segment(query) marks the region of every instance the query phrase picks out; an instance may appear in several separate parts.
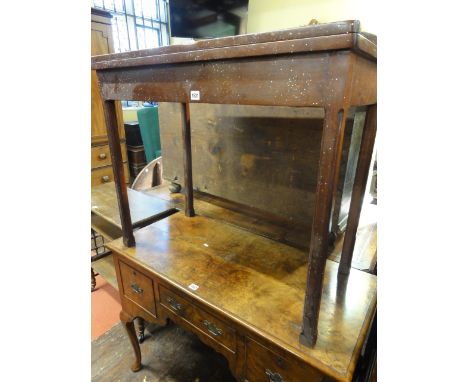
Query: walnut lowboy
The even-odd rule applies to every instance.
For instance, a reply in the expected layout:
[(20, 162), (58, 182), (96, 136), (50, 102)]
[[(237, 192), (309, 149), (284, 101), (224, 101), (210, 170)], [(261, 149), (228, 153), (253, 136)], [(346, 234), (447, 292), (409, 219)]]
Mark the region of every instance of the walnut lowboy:
[[(307, 253), (222, 222), (201, 216), (187, 217), (178, 212), (135, 232), (136, 246), (127, 248), (120, 239), (107, 244), (113, 252), (123, 310), (122, 318), (126, 322), (131, 337), (135, 336), (132, 320), (139, 317), (149, 322), (165, 325), (168, 319), (197, 334), (200, 339), (226, 357), (233, 374), (239, 381), (346, 381), (351, 379), (357, 359), (376, 306), (376, 276), (352, 268), (350, 275), (339, 275), (337, 262), (327, 260), (320, 316), (318, 341), (312, 349), (299, 343), (305, 286), (307, 275)], [(137, 370), (142, 366), (138, 342), (132, 339), (137, 357)]]

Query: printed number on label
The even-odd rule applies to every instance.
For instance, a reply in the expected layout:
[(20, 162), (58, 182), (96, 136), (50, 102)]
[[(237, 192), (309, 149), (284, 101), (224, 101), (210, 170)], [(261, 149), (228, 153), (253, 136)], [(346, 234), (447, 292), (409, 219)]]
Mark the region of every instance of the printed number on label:
[(200, 100), (200, 91), (192, 90), (194, 91), (191, 91), (190, 95), (191, 97), (192, 102), (193, 100), (198, 101)]

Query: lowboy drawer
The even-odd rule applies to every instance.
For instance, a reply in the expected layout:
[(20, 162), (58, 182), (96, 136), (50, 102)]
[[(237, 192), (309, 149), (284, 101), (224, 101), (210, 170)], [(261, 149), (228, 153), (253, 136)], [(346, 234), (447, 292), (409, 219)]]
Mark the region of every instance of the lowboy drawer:
[(157, 318), (155, 297), (153, 285), (153, 281), (148, 277), (124, 263), (120, 261), (119, 262), (120, 273), (123, 287), (123, 296), (139, 306), (153, 316)]
[(246, 380), (250, 382), (321, 382), (327, 380), (325, 376), (308, 365), (295, 360), (287, 360), (270, 350), (247, 337), (247, 353)]
[(161, 304), (162, 305), (171, 312), (182, 318), (193, 326), (197, 328), (213, 340), (234, 352), (236, 349), (236, 335), (234, 330), (221, 321), (202, 309), (190, 303), (185, 299), (176, 294), (161, 285), (159, 288), (160, 292)]

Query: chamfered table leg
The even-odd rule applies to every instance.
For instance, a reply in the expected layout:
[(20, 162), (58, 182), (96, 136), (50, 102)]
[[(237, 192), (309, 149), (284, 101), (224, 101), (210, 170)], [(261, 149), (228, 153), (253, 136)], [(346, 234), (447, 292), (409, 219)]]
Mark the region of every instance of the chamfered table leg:
[(192, 169), (191, 137), (190, 112), (189, 103), (182, 104), (183, 108), (182, 132), (183, 150), (184, 175), (185, 187), (185, 215), (189, 217), (195, 216), (194, 208), (193, 203), (193, 192)]
[(302, 330), (299, 341), (306, 346), (314, 346), (317, 339), (317, 330), (321, 299), (323, 281), (328, 251), (328, 241), (331, 212), (336, 185), (335, 176), (341, 156), (341, 148), (347, 111), (332, 106), (325, 109), (325, 115), (323, 133), (322, 137), (318, 179), (312, 229), (311, 240), (308, 263), (307, 281), (305, 295)]
[(366, 189), (367, 182), (373, 151), (376, 133), (377, 121), (377, 105), (373, 105), (368, 108), (363, 132), (361, 142), (352, 193), (346, 231), (342, 251), (339, 268), (339, 273), (344, 274), (349, 274), (351, 266), (356, 237), (361, 211)]
[(122, 233), (124, 243), (127, 247), (131, 247), (135, 246), (135, 241), (133, 233), (130, 211), (127, 192), (127, 187), (125, 183), (122, 155), (120, 145), (120, 140), (118, 132), (118, 127), (115, 101), (106, 100), (103, 104), (109, 145), (113, 169), (116, 192), (120, 215), (121, 219)]
[(133, 322), (133, 318), (123, 311), (121, 311), (120, 315), (120, 319), (122, 323), (125, 328), (131, 343), (135, 356), (135, 360), (130, 369), (135, 372), (139, 371), (142, 367), (141, 362), (141, 352), (140, 347)]

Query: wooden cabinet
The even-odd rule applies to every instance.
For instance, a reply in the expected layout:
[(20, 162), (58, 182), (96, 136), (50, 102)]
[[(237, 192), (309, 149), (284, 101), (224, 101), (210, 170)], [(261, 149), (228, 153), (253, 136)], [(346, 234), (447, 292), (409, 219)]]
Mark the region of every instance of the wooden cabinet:
[[(100, 184), (109, 181), (113, 179), (111, 163), (104, 114), (103, 105), (101, 100), (97, 78), (95, 70), (91, 70), (91, 77), (91, 167), (92, 172), (91, 179), (92, 186)], [(111, 15), (107, 12), (92, 8), (91, 11), (91, 56), (100, 55), (114, 52), (112, 37)], [(117, 118), (118, 120), (119, 136), (121, 139), (121, 147), (124, 164), (125, 181), (128, 183), (129, 178), (123, 120), (123, 116), (121, 111), (120, 102), (117, 102), (118, 106)]]

